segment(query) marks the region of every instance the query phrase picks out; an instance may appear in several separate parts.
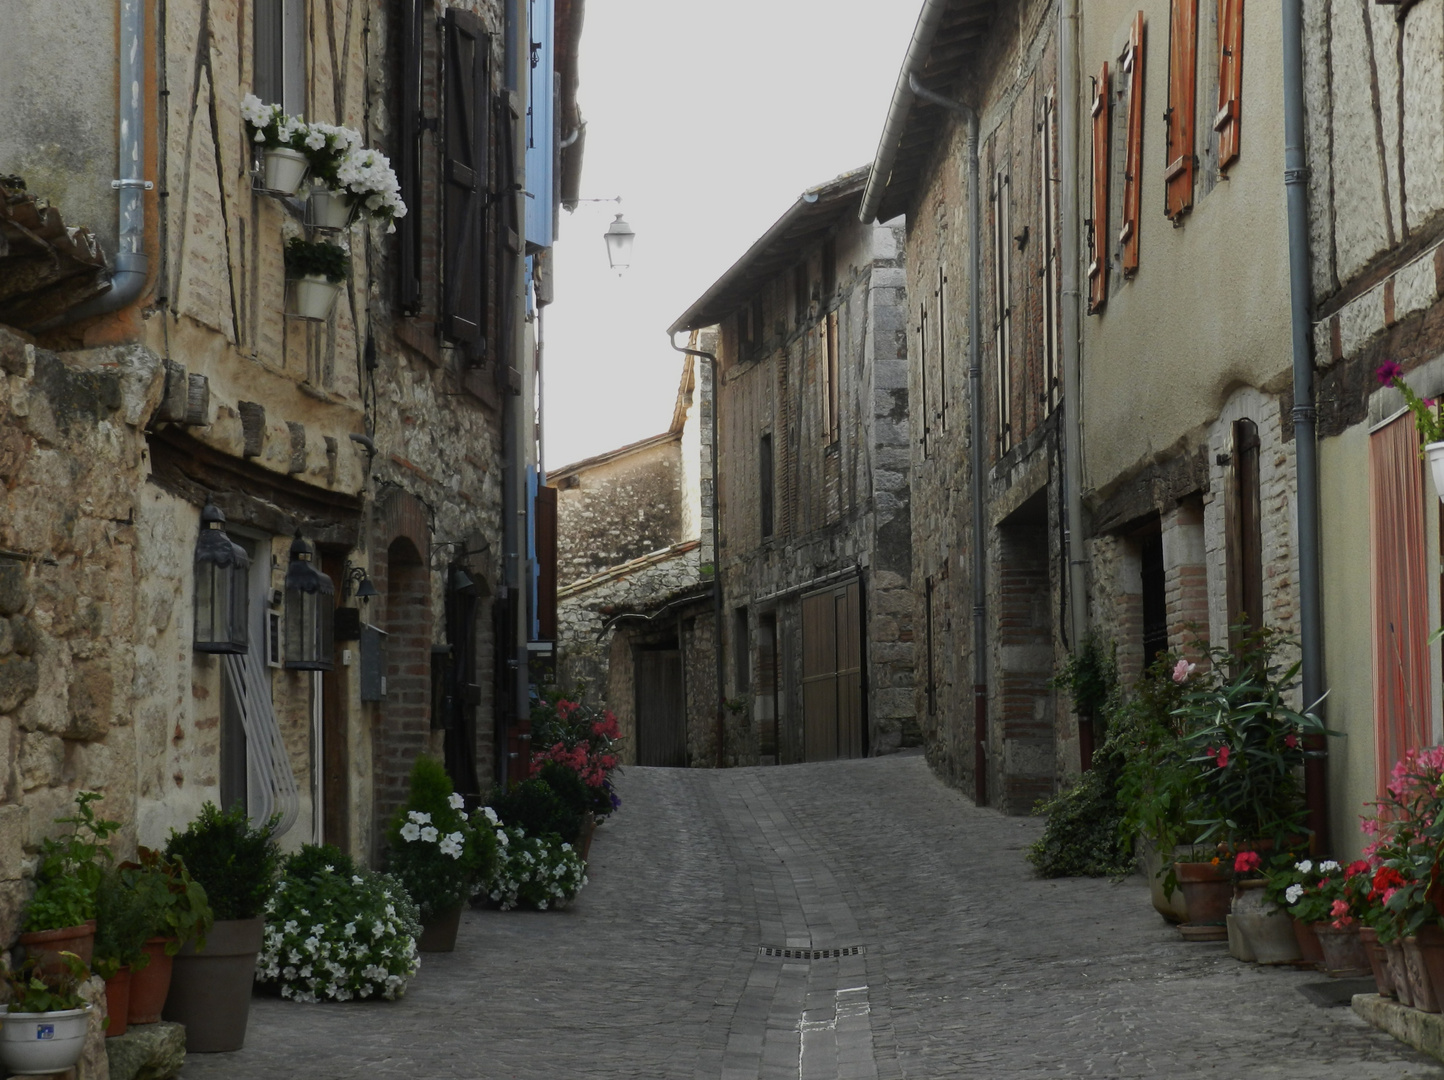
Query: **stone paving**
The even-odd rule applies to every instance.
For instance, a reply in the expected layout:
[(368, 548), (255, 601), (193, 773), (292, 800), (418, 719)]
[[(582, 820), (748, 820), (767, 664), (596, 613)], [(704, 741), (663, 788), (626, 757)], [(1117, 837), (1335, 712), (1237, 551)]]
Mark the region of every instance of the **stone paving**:
[(258, 1080), (279, 1077), (633, 1078), (979, 1078), (1101, 1077), (1395, 1080), (1444, 1077), (1444, 1067), (1365, 1024), (1351, 1009), (1317, 1007), (1298, 988), (1323, 976), (1240, 964), (1219, 944), (1187, 944), (1153, 913), (1143, 881), (1037, 880), (1021, 854), (1041, 825), (976, 808), (933, 778), (921, 756), (909, 754), (854, 762), (716, 771), (629, 769), (620, 779), (624, 809), (595, 835), (589, 885), (563, 913), (467, 912), (455, 954), (428, 956), (404, 1001), (310, 1006), (257, 997), (244, 1051), (189, 1058), (184, 1080)]

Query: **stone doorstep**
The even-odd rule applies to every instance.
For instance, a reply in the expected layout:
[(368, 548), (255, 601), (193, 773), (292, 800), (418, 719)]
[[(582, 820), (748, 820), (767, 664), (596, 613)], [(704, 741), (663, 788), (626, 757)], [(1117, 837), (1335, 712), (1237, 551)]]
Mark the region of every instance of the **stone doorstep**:
[(1426, 1013), (1377, 994), (1357, 994), (1352, 999), (1352, 1009), (1371, 1024), (1416, 1049), (1444, 1061), (1444, 1014)]
[(169, 1080), (179, 1075), (185, 1059), (185, 1030), (182, 1024), (161, 1021), (153, 1024), (129, 1026), (125, 1034), (106, 1040), (105, 1045), (111, 1080)]

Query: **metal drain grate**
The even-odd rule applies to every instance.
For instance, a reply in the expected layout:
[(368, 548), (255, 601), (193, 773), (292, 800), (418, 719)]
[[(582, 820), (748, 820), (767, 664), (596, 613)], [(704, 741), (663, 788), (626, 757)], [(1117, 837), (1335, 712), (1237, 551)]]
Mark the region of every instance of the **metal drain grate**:
[(810, 949), (761, 946), (758, 951), (761, 956), (787, 959), (813, 960), (832, 959), (863, 954), (865, 948), (857, 946), (829, 949)]

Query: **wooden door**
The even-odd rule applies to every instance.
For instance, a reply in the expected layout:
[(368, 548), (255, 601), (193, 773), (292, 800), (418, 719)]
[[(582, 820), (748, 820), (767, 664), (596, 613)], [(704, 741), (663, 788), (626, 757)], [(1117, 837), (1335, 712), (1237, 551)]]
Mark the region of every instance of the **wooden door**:
[(804, 758), (808, 761), (822, 761), (863, 755), (863, 735), (861, 607), (861, 584), (856, 580), (802, 597), (803, 647), (803, 698)]
[(678, 649), (640, 649), (635, 652), (635, 680), (637, 719), (637, 746), (638, 764), (644, 766), (686, 767), (685, 714), (684, 710), (681, 655)]

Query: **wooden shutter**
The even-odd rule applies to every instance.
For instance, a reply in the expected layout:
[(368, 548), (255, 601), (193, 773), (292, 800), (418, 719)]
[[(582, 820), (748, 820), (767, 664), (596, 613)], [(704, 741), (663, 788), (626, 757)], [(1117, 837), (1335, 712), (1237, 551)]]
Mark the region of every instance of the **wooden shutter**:
[(487, 136), (490, 45), (478, 16), (450, 7), (445, 14), (445, 130), (443, 160), (444, 203), (442, 308), (443, 334), (460, 346), (468, 362), (475, 362), (485, 356), (485, 283), (483, 237), (488, 167)]
[(402, 198), (409, 212), (396, 223), (399, 258), (399, 304), (403, 314), (416, 315), (421, 311), (422, 252), (420, 223), (421, 213), (421, 135), (423, 128), (421, 97), (425, 0), (412, 0), (409, 11), (402, 13), (402, 44), (403, 61), (402, 96), (400, 110), (399, 180)]
[(1089, 283), (1089, 313), (1096, 313), (1102, 309), (1107, 300), (1108, 218), (1110, 165), (1110, 102), (1111, 84), (1109, 66), (1105, 60), (1098, 75), (1095, 95), (1092, 105), (1093, 143), (1092, 154), (1093, 176), (1093, 202), (1091, 226), (1089, 230), (1090, 258), (1088, 271)]
[(1059, 229), (1055, 155), (1057, 108), (1056, 90), (1050, 88), (1044, 98), (1041, 121), (1039, 125), (1040, 141), (1039, 169), (1041, 217), (1043, 229), (1043, 293), (1042, 300), (1043, 322), (1042, 331), (1044, 387), (1043, 401), (1045, 414), (1051, 413), (1060, 400), (1058, 297), (1059, 280), (1058, 249)]
[(1218, 0), (1219, 50), (1218, 109), (1213, 125), (1219, 136), (1218, 163), (1222, 172), (1239, 156), (1239, 142), (1244, 4), (1243, 0)]
[(927, 342), (928, 317), (926, 301), (919, 304), (919, 323), (918, 327), (919, 343), (921, 412), (922, 428), (921, 442), (924, 461), (929, 455), (930, 415), (928, 409), (928, 365)]
[(1140, 10), (1136, 14), (1123, 67), (1123, 74), (1128, 79), (1129, 97), (1127, 120), (1125, 165), (1123, 179), (1122, 218), (1119, 239), (1122, 249), (1121, 268), (1124, 276), (1130, 276), (1137, 271), (1139, 263), (1139, 225), (1141, 210), (1141, 183), (1144, 101), (1144, 14)]
[(995, 299), (996, 405), (998, 413), (998, 452), (1000, 456), (1011, 448), (1014, 440), (1011, 419), (1012, 392), (1011, 347), (1011, 217), (1010, 180), (1006, 172), (998, 171), (995, 176), (993, 195), (994, 209), (993, 234), (995, 266)]
[(536, 554), (538, 564), (537, 577), (537, 611), (540, 639), (554, 641), (557, 637), (557, 617), (558, 493), (556, 488), (541, 486), (537, 491), (535, 506), (536, 519), (535, 524)]
[(1195, 161), (1195, 131), (1197, 32), (1197, 0), (1172, 0), (1170, 36), (1169, 100), (1165, 115), (1167, 136), (1165, 182), (1165, 208), (1167, 217), (1176, 222), (1192, 207)]
[(1246, 620), (1252, 632), (1264, 626), (1260, 470), (1260, 441), (1255, 423), (1247, 418), (1233, 423), (1229, 474), (1226, 483), (1225, 523), (1226, 553), (1226, 589), (1230, 647), (1239, 645), (1239, 636), (1232, 627)]
[(763, 538), (771, 537), (774, 532), (774, 468), (772, 435), (768, 433), (761, 436), (759, 443), (759, 505), (760, 533)]

